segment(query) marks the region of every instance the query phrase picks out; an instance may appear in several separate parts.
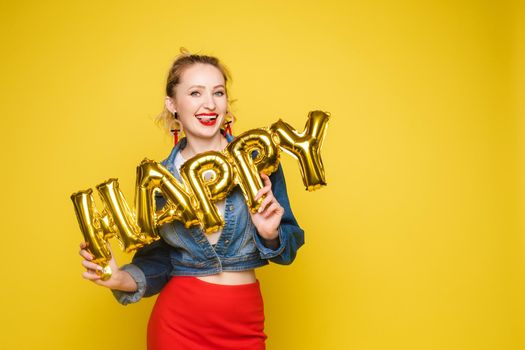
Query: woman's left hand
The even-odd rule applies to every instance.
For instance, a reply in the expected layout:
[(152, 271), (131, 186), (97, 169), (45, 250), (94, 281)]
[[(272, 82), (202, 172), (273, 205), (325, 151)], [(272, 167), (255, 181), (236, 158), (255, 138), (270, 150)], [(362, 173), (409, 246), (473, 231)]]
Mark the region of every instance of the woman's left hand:
[(260, 236), (266, 240), (273, 240), (278, 238), (278, 228), (281, 222), (282, 217), (284, 213), (284, 208), (282, 207), (274, 196), (271, 190), (272, 185), (269, 177), (265, 174), (261, 172), (261, 177), (265, 186), (256, 194), (255, 201), (266, 195), (265, 199), (262, 202), (258, 212), (254, 213), (250, 212), (252, 220), (257, 229)]

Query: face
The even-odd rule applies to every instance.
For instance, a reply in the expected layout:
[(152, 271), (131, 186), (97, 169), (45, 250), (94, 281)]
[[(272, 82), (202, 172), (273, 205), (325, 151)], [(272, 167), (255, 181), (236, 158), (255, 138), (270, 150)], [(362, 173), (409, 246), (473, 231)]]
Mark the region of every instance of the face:
[(176, 111), (178, 118), (182, 125), (184, 131), (188, 137), (210, 138), (218, 135), (227, 111), (227, 99), (224, 78), (220, 70), (213, 66), (208, 64), (194, 64), (184, 70), (179, 83), (175, 88), (175, 94), (173, 99), (167, 99), (167, 107), (172, 112)]

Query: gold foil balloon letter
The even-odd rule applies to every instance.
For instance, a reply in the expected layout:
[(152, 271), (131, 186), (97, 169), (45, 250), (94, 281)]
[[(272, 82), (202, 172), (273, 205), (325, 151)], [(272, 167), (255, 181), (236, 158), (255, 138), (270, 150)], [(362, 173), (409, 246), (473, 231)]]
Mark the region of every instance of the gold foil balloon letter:
[(106, 240), (116, 232), (112, 226), (110, 217), (105, 210), (101, 214), (96, 209), (91, 189), (87, 190), (74, 193), (71, 196), (79, 225), (84, 237), (87, 247), (86, 248), (93, 257), (93, 262), (103, 267), (103, 272), (96, 271), (103, 280), (107, 280), (111, 275), (112, 272), (108, 262), (111, 258), (111, 253), (106, 244)]
[(244, 194), (248, 206), (253, 213), (257, 211), (264, 197), (255, 202), (256, 193), (264, 186), (258, 172), (263, 172), (268, 175), (277, 169), (279, 162), (279, 150), (272, 134), (266, 129), (261, 128), (249, 131), (242, 134), (237, 137), (228, 145), (227, 150), (235, 164), (237, 179)]
[(325, 135), (328, 121), (330, 117), (327, 113), (320, 111), (313, 111), (309, 113), (304, 132), (299, 133), (284, 121), (280, 120), (275, 123), (269, 128), (280, 137), (279, 145), (283, 150), (298, 159), (304, 184), (307, 190), (312, 191), (326, 184), (325, 174), (320, 152)]
[[(157, 227), (165, 223), (177, 220), (185, 224), (187, 228), (199, 224), (198, 207), (198, 203), (189, 191), (181, 184), (175, 178), (172, 174), (159, 164), (152, 160), (144, 159), (137, 169), (136, 196), (135, 198), (137, 213), (137, 220), (138, 224), (145, 232), (149, 232), (153, 236), (158, 236)], [(162, 209), (157, 211), (154, 195), (158, 190), (167, 200), (166, 204)]]
[(234, 186), (234, 177), (233, 168), (226, 156), (218, 152), (212, 151), (202, 153), (195, 157), (185, 162), (181, 168), (181, 175), (186, 183), (190, 186), (196, 198), (199, 202), (202, 215), (201, 222), (201, 227), (205, 233), (217, 232), (224, 224), (219, 214), (214, 202), (224, 199)]
[(98, 185), (97, 188), (102, 199), (113, 219), (114, 226), (116, 227), (117, 238), (123, 250), (128, 253), (154, 241), (158, 237), (143, 233), (141, 229), (136, 222), (135, 214), (131, 210), (119, 188), (118, 179), (110, 179), (108, 181)]

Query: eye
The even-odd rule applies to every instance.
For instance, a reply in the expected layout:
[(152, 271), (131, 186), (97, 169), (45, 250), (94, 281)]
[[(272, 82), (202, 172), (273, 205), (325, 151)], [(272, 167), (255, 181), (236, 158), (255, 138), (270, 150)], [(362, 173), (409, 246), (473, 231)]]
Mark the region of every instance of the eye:
[(216, 96), (220, 96), (221, 97), (225, 95), (225, 92), (223, 91), (216, 91), (215, 94)]
[(189, 94), (192, 96), (196, 97), (200, 95), (201, 94), (197, 91), (193, 91)]

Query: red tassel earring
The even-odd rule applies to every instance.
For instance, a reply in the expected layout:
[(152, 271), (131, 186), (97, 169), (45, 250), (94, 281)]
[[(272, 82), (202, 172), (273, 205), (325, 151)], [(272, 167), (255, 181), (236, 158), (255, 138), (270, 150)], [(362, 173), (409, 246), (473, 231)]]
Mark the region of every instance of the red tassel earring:
[(224, 124), (223, 135), (224, 136), (226, 137), (228, 134), (228, 136), (232, 136), (232, 131), (230, 123), (229, 122)]
[(174, 140), (174, 145), (178, 145), (177, 144), (179, 140), (178, 133), (179, 135), (179, 130), (175, 129), (171, 129), (172, 134), (173, 132)]
[[(173, 133), (174, 139), (174, 146), (175, 144), (176, 146), (179, 141), (179, 134), (180, 130), (178, 129), (173, 129), (169, 130)], [(178, 117), (177, 112), (174, 112), (173, 115), (174, 119), (178, 119)]]
[(225, 119), (225, 123), (223, 125), (223, 134), (226, 139), (227, 139), (229, 143), (233, 138), (232, 130), (231, 125), (232, 124), (234, 119), (233, 115), (232, 115), (228, 113)]

